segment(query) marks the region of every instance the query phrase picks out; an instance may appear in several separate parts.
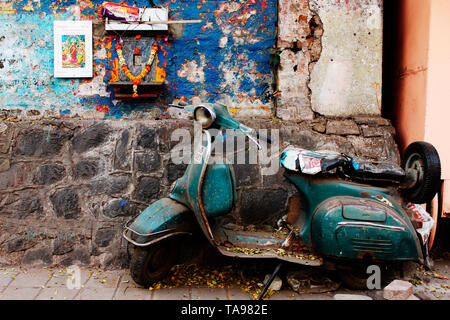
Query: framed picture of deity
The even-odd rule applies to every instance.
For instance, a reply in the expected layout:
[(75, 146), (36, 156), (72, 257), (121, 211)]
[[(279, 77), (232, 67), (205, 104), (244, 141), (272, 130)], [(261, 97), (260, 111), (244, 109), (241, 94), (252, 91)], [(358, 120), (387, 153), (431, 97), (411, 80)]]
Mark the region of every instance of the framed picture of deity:
[(54, 21), (54, 78), (84, 78), (93, 76), (92, 21)]

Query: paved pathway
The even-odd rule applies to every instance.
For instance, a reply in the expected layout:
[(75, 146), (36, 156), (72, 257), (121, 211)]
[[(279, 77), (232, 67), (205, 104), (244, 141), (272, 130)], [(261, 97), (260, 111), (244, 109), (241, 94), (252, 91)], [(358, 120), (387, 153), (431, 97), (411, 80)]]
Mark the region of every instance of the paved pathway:
[[(6, 267), (0, 269), (0, 300), (103, 300), (157, 300), (166, 299), (177, 300), (181, 299), (188, 300), (248, 300), (252, 298), (250, 294), (237, 287), (233, 288), (184, 287), (149, 290), (136, 285), (130, 277), (128, 270), (105, 271), (97, 268), (80, 268), (79, 288), (66, 268), (16, 268)], [(333, 299), (334, 295), (338, 293), (363, 295), (372, 297), (374, 299), (380, 299), (383, 291), (352, 291), (344, 288), (331, 293), (319, 294), (298, 294), (291, 290), (285, 288), (271, 296), (269, 300), (277, 300), (281, 299), (290, 300), (310, 299), (319, 300), (326, 300)], [(450, 289), (450, 280), (438, 279), (427, 284), (417, 286), (416, 291), (420, 293), (428, 287), (428, 296), (432, 299), (450, 299), (450, 295), (447, 291), (446, 286)], [(449, 271), (447, 264), (442, 266), (441, 272)]]
[[(184, 287), (178, 288), (150, 290), (137, 286), (131, 278), (127, 270), (104, 271), (96, 268), (80, 268), (80, 288), (73, 288), (74, 282), (72, 277), (66, 268), (32, 268), (28, 269), (18, 268), (0, 268), (0, 300), (7, 300), (86, 300), (159, 300), (164, 299), (181, 300), (251, 300), (251, 295), (238, 288), (226, 288), (218, 289), (206, 287)], [(274, 295), (270, 299), (292, 299), (319, 298), (318, 295), (299, 295), (290, 290), (284, 290)], [(332, 294), (321, 295), (320, 299), (332, 299)]]

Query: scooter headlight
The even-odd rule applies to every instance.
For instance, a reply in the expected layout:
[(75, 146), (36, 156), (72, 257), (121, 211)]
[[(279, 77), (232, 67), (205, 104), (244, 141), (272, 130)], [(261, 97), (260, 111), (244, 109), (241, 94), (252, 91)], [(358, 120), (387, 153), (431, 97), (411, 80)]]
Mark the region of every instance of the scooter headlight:
[(216, 115), (213, 109), (210, 108), (205, 106), (199, 106), (195, 108), (194, 113), (194, 119), (201, 124), (203, 128), (207, 128), (211, 126), (214, 122), (216, 118)]

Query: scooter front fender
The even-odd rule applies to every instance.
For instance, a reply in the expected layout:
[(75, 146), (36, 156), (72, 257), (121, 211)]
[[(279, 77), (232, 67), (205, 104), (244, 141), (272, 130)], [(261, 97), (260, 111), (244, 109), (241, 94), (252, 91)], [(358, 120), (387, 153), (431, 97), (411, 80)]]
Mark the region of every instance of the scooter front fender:
[(134, 219), (130, 220), (126, 225), (122, 236), (128, 241), (133, 244), (141, 247), (148, 246), (162, 240), (176, 235), (187, 234), (191, 234), (192, 226), (195, 221), (191, 212), (187, 207), (169, 198), (164, 198), (155, 202), (148, 207), (138, 216)]

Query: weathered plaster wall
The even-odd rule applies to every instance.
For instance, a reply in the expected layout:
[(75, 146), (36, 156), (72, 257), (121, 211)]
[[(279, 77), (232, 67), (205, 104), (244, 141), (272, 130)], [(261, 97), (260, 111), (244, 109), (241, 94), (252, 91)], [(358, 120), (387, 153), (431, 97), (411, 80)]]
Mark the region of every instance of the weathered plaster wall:
[[(159, 99), (137, 102), (116, 100), (113, 89), (107, 85), (117, 59), (115, 48), (116, 36), (104, 36), (98, 6), (104, 1), (62, 0), (58, 1), (38, 0), (14, 1), (6, 0), (0, 2), (0, 109), (19, 110), (7, 116), (26, 118), (45, 118), (63, 116), (91, 118), (162, 118), (166, 116), (164, 108), (175, 99), (186, 97), (188, 101), (223, 101), (238, 116), (254, 116), (267, 117), (271, 115), (272, 103), (268, 96), (272, 91), (273, 76), (267, 49), (274, 46), (276, 35), (277, 8), (275, 0), (244, 1), (240, 0), (228, 1), (187, 0), (179, 1), (155, 1), (156, 6), (160, 4), (169, 9), (169, 17), (174, 20), (202, 19), (202, 23), (186, 25), (183, 33), (175, 38), (162, 36), (158, 38), (160, 49), (158, 56), (158, 77), (167, 81)], [(79, 20), (94, 19), (94, 79), (53, 79), (53, 20)], [(139, 0), (128, 3), (143, 6), (149, 5), (149, 1)]]
[[(358, 114), (380, 114), (381, 99), (382, 0), (353, 0), (349, 1), (299, 0), (206, 1), (202, 0), (169, 1), (157, 3), (169, 8), (171, 19), (203, 19), (201, 24), (189, 24), (176, 36), (158, 36), (159, 48), (157, 78), (166, 82), (159, 99), (143, 101), (124, 101), (116, 98), (113, 89), (107, 84), (117, 63), (116, 36), (105, 36), (97, 6), (103, 1), (49, 1), (45, 0), (25, 1), (6, 1), (0, 3), (0, 89), (0, 104), (2, 109), (16, 110), (11, 117), (30, 118), (69, 117), (99, 118), (166, 118), (169, 114), (165, 107), (174, 100), (185, 97), (189, 102), (218, 101), (227, 105), (232, 113), (239, 117), (270, 117), (273, 112), (272, 94), (277, 88), (281, 93), (277, 99), (276, 115), (283, 120), (313, 119), (315, 112), (327, 116), (345, 117)], [(94, 19), (94, 79), (53, 79), (53, 23), (55, 19), (64, 20)], [(280, 52), (280, 64), (275, 88), (272, 68), (269, 62), (269, 51), (276, 44)], [(148, 1), (133, 1), (138, 6), (146, 6)]]
[(281, 51), (280, 68), (278, 74), (278, 81), (281, 94), (278, 99), (277, 116), (285, 120), (313, 118), (314, 112), (325, 116), (344, 117), (361, 114), (381, 115), (382, 38), (382, 0), (377, 0), (280, 0), (279, 9), (279, 25), (278, 46)]
[(320, 17), (323, 23), (322, 49), (321, 57), (312, 70), (310, 86), (312, 92), (311, 101), (313, 110), (321, 114), (329, 116), (348, 116), (358, 114), (381, 114), (382, 47), (382, 0), (359, 0), (341, 1), (311, 0), (310, 5)]

